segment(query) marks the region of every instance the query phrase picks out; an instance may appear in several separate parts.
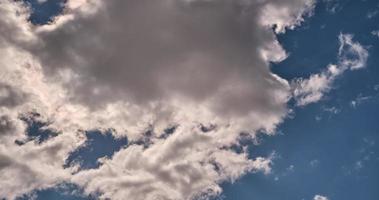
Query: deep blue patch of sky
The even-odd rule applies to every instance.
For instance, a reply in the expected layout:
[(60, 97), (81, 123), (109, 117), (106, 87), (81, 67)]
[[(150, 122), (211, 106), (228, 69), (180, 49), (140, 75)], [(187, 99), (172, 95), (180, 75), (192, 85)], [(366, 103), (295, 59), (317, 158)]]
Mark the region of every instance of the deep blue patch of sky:
[(16, 140), (15, 143), (19, 145), (23, 145), (27, 142), (29, 142), (33, 141), (37, 143), (41, 143), (49, 139), (58, 135), (60, 133), (54, 132), (54, 131), (47, 128), (49, 124), (49, 122), (42, 121), (38, 119), (41, 115), (37, 113), (30, 113), (25, 116), (20, 117), (22, 121), (23, 120), (27, 127), (26, 129), (27, 139), (25, 140)]
[(39, 25), (48, 23), (57, 15), (63, 11), (66, 0), (47, 0), (44, 2), (38, 2), (38, 0), (22, 0), (25, 2), (29, 5), (31, 9), (31, 13), (30, 20), (33, 24), (39, 24)]
[(81, 169), (89, 169), (98, 168), (100, 164), (97, 159), (104, 157), (108, 157), (109, 158), (113, 156), (114, 152), (117, 152), (128, 144), (127, 138), (114, 138), (110, 132), (106, 133), (102, 133), (98, 131), (90, 131), (86, 133), (87, 140), (84, 145), (71, 153), (66, 161), (66, 167), (75, 164), (79, 164)]

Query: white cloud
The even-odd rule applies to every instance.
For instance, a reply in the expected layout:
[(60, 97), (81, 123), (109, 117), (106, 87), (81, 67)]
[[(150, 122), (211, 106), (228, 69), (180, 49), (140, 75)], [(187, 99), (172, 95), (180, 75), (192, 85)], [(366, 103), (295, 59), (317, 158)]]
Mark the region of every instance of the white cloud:
[(338, 71), (335, 75), (332, 71), (333, 69), (337, 69), (335, 65), (330, 65), (327, 70), (319, 74), (312, 74), (309, 78), (305, 79), (300, 78), (294, 81), (292, 85), (293, 85), (293, 93), (297, 103), (297, 105), (302, 106), (307, 105), (307, 104), (319, 101), (324, 95), (327, 92), (331, 89), (331, 85), (334, 80), (334, 79), (340, 72)]
[(262, 14), (260, 17), (260, 23), (265, 26), (271, 27), (274, 26), (277, 33), (281, 33), (285, 32), (285, 29), (292, 29), (301, 23), (304, 19), (304, 15), (310, 16), (313, 15), (313, 10), (315, 5), (315, 1), (311, 0), (306, 0), (302, 1), (286, 1), (270, 2), (263, 6)]
[(327, 112), (331, 114), (337, 114), (341, 112), (341, 109), (338, 108), (334, 106), (330, 107), (323, 107), (323, 111)]
[[(228, 180), (233, 181), (243, 174), (252, 170), (260, 170), (269, 171), (270, 159), (258, 158), (255, 160), (250, 160), (246, 158), (247, 154), (239, 154), (226, 150), (214, 150), (218, 147), (209, 143), (210, 138), (199, 133), (184, 132), (179, 135), (174, 136), (165, 141), (161, 141), (154, 144), (149, 149), (145, 150), (140, 146), (133, 145), (122, 151), (116, 153), (112, 159), (103, 161), (103, 165), (98, 170), (90, 170), (84, 171), (73, 177), (73, 182), (85, 186), (86, 192), (90, 193), (99, 190), (103, 192), (101, 198), (123, 199), (126, 196), (136, 199), (191, 199), (205, 193), (210, 196), (219, 194), (221, 190), (218, 183)], [(219, 170), (214, 170), (216, 166)]]
[[(278, 42), (270, 26), (275, 26), (278, 33), (297, 26), (313, 8), (314, 2), (298, 0), (274, 1), (190, 1), (174, 0), (152, 1), (68, 1), (68, 7), (64, 15), (58, 16), (52, 24), (35, 26), (27, 22), (29, 11), (22, 3), (8, 0), (0, 0), (0, 75), (1, 79), (0, 90), (0, 138), (0, 197), (12, 199), (29, 191), (50, 187), (67, 180), (82, 186), (87, 193), (100, 193), (103, 198), (122, 199), (127, 195), (132, 199), (190, 199), (201, 196), (216, 195), (222, 192), (219, 184), (225, 181), (234, 181), (244, 174), (257, 171), (270, 172), (271, 158), (250, 158), (246, 150), (236, 153), (230, 146), (238, 144), (242, 131), (254, 139), (258, 129), (273, 134), (276, 127), (288, 113), (286, 105), (291, 95), (288, 82), (270, 71), (269, 63), (282, 61), (287, 55)], [(149, 146), (135, 144), (116, 152), (112, 158), (101, 159), (102, 165), (99, 169), (83, 170), (73, 174), (77, 167), (63, 168), (67, 156), (86, 141), (83, 130), (109, 130), (117, 137), (127, 136), (130, 142), (139, 141), (147, 130), (151, 131)], [(39, 120), (47, 123), (46, 128), (57, 133), (55, 137), (41, 143), (33, 141), (27, 142), (26, 127), (20, 116), (35, 117)], [(170, 136), (162, 137), (165, 129), (174, 125), (178, 127)], [(213, 129), (205, 133), (201, 130), (200, 126), (214, 125)], [(17, 144), (16, 140), (26, 141), (24, 145)], [(269, 18), (268, 12), (278, 13)], [(31, 112), (41, 115), (31, 116)]]
[(309, 164), (311, 167), (317, 167), (320, 163), (321, 162), (317, 159), (313, 159), (315, 160), (311, 160)]
[(342, 9), (342, 6), (340, 2), (338, 1), (340, 0), (323, 0), (324, 4), (325, 2), (326, 9), (329, 13), (334, 14), (338, 12)]
[(354, 169), (358, 171), (362, 169), (364, 166), (363, 162), (359, 160), (357, 161), (356, 161), (354, 165)]
[(374, 97), (372, 96), (364, 96), (361, 94), (359, 94), (355, 99), (350, 102), (350, 105), (354, 108), (358, 107), (357, 106), (362, 104), (363, 103), (368, 101)]
[(297, 79), (292, 82), (292, 87), (293, 95), (295, 99), (298, 106), (303, 106), (312, 103), (320, 101), (326, 93), (330, 91), (333, 83), (337, 77), (338, 77), (342, 74), (347, 70), (353, 70), (360, 69), (365, 67), (369, 55), (368, 50), (359, 43), (353, 41), (353, 35), (349, 34), (343, 34), (341, 33), (338, 37), (339, 41), (338, 62), (336, 65), (332, 64), (328, 65), (327, 69), (321, 72), (316, 74), (312, 74), (308, 79), (301, 78)]
[(379, 37), (379, 30), (375, 30), (371, 32), (372, 35), (378, 37)]
[(313, 199), (314, 200), (329, 200), (326, 196), (316, 195), (315, 195)]
[(368, 50), (358, 42), (352, 42), (353, 36), (352, 34), (340, 34), (339, 37), (340, 44), (338, 57), (339, 55), (339, 64), (342, 69), (346, 68), (352, 70), (363, 68), (365, 67), (367, 62), (368, 56)]
[(375, 10), (371, 11), (367, 13), (367, 17), (368, 19), (372, 19), (372, 18), (376, 17), (379, 12), (379, 10)]

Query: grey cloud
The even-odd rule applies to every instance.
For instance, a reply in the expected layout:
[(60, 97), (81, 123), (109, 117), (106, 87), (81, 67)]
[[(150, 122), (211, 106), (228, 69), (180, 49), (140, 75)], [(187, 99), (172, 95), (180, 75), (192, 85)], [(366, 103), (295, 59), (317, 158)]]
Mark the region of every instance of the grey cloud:
[(12, 43), (19, 44), (31, 41), (33, 38), (32, 34), (29, 29), (28, 23), (25, 23), (30, 13), (26, 6), (24, 6), (22, 1), (14, 1), (10, 2), (7, 0), (0, 0), (0, 13), (2, 14), (2, 18), (0, 21), (0, 47), (6, 44)]
[(11, 132), (11, 131), (15, 129), (15, 125), (14, 125), (9, 117), (5, 115), (1, 116), (0, 117), (0, 138), (4, 135), (6, 135)]
[(0, 81), (0, 106), (10, 107), (14, 107), (23, 103), (27, 100), (27, 94), (24, 93), (17, 88), (15, 88), (7, 84), (1, 83)]
[(225, 114), (245, 114), (250, 111), (260, 109), (264, 112), (283, 112), (282, 103), (275, 102), (273, 90), (287, 91), (286, 85), (271, 76), (271, 72), (259, 52), (266, 44), (276, 40), (272, 30), (259, 27), (258, 15), (263, 4), (251, 0), (248, 4), (243, 1), (196, 1), (190, 2), (167, 0), (161, 1), (139, 0), (141, 1), (104, 1), (102, 6), (95, 16), (77, 15), (76, 19), (63, 25), (52, 31), (41, 32), (39, 36), (44, 44), (31, 50), (38, 55), (48, 74), (66, 67), (81, 75), (76, 81), (70, 82), (74, 99), (95, 106), (125, 98), (139, 104), (168, 99), (179, 95), (197, 102), (203, 102), (213, 97), (220, 99), (215, 102), (216, 111)]

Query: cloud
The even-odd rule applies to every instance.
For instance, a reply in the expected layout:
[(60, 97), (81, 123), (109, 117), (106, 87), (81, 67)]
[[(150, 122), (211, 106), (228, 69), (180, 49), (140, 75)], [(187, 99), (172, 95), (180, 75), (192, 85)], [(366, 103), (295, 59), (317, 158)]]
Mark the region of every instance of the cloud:
[(0, 106), (13, 107), (22, 104), (27, 98), (27, 96), (16, 88), (13, 87), (9, 85), (0, 83)]
[(217, 145), (211, 143), (211, 138), (200, 132), (189, 132), (184, 130), (176, 130), (181, 133), (170, 137), (166, 140), (157, 142), (145, 150), (139, 145), (133, 145), (115, 154), (112, 159), (102, 160), (103, 164), (99, 169), (82, 171), (73, 177), (73, 182), (83, 186), (88, 194), (97, 191), (102, 191), (100, 198), (122, 199), (126, 196), (136, 199), (193, 199), (201, 195), (212, 196), (217, 195), (222, 191), (218, 183), (222, 182), (226, 180), (233, 181), (242, 175), (250, 171), (262, 170), (266, 172), (270, 171), (270, 159), (258, 158), (254, 160), (249, 160), (246, 153), (238, 154), (228, 150), (217, 150)]
[(379, 37), (379, 30), (375, 30), (371, 32), (372, 35), (378, 37)]
[(372, 19), (372, 18), (376, 17), (379, 12), (379, 10), (373, 10), (369, 12), (368, 12), (366, 16), (368, 19)]
[[(253, 140), (257, 131), (273, 134), (276, 127), (288, 114), (287, 103), (291, 96), (289, 83), (270, 71), (270, 63), (284, 60), (287, 54), (277, 40), (274, 31), (281, 33), (298, 25), (313, 12), (314, 2), (305, 0), (230, 1), (174, 0), (151, 1), (147, 0), (110, 1), (68, 1), (65, 12), (46, 25), (34, 25), (27, 21), (30, 11), (21, 1), (0, 0), (0, 75), (2, 79), (0, 87), (0, 107), (2, 115), (0, 122), (1, 137), (0, 144), (0, 196), (11, 199), (36, 189), (48, 188), (63, 182), (71, 182), (83, 187), (86, 193), (100, 194), (102, 198), (123, 199), (126, 195), (132, 199), (190, 199), (217, 195), (222, 192), (220, 184), (225, 181), (234, 181), (246, 173), (261, 171), (269, 174), (272, 157), (250, 157), (246, 150), (237, 153), (231, 146), (239, 144), (242, 132)], [(85, 130), (110, 131), (116, 138), (127, 137), (130, 144), (110, 157), (98, 160), (103, 164), (98, 168), (78, 171), (78, 166), (63, 168), (69, 154), (85, 144)], [(43, 128), (57, 134), (41, 142), (27, 140), (27, 125), (19, 116), (26, 116), (45, 123)], [(174, 127), (170, 134), (165, 131)]]
[(355, 108), (360, 105), (372, 99), (373, 98), (375, 97), (373, 96), (364, 96), (361, 94), (359, 94), (355, 99), (350, 102), (350, 105), (354, 108)]
[(341, 73), (340, 69), (335, 65), (329, 65), (327, 70), (321, 73), (317, 74), (313, 74), (308, 78), (305, 79), (301, 78), (297, 79), (292, 83), (293, 87), (293, 93), (296, 100), (297, 105), (302, 106), (321, 100), (325, 93), (331, 89), (331, 85), (338, 74)]
[[(78, 77), (70, 81), (71, 96), (74, 100), (96, 108), (121, 99), (127, 99), (134, 104), (146, 105), (152, 102), (163, 101), (167, 102), (180, 98), (193, 102), (212, 105), (212, 112), (227, 115), (249, 115), (248, 111), (273, 106), (271, 111), (262, 110), (262, 113), (277, 112), (283, 110), (281, 101), (285, 101), (286, 85), (271, 74), (265, 62), (283, 58), (283, 51), (279, 45), (275, 45), (275, 35), (267, 29), (262, 28), (252, 31), (250, 27), (258, 26), (258, 7), (267, 7), (254, 2), (250, 6), (242, 5), (241, 1), (196, 1), (190, 2), (166, 0), (162, 2), (152, 2), (144, 0), (139, 3), (132, 1), (112, 2), (104, 3), (95, 15), (90, 17), (81, 13), (76, 15), (75, 19), (57, 27), (52, 31), (40, 31), (39, 36), (43, 42), (32, 49), (41, 60), (46, 71), (54, 73), (63, 69), (71, 70)], [(275, 55), (266, 55), (266, 60), (262, 59), (260, 54), (252, 52), (263, 51), (267, 48), (271, 48)], [(242, 11), (245, 16), (241, 16)]]
[(40, 4), (46, 3), (48, 1), (46, 0), (38, 0), (36, 1)]
[(324, 196), (319, 195), (315, 195), (313, 199), (314, 200), (328, 200), (328, 198)]
[(341, 33), (338, 37), (339, 41), (338, 62), (337, 64), (329, 64), (326, 70), (319, 73), (313, 74), (308, 78), (298, 78), (291, 83), (292, 87), (293, 95), (295, 99), (298, 106), (302, 106), (319, 101), (321, 100), (325, 93), (329, 92), (335, 79), (341, 75), (347, 70), (354, 70), (364, 68), (366, 65), (369, 54), (367, 49), (359, 43), (353, 41), (353, 35), (349, 34), (343, 34)]
[(357, 42), (352, 42), (353, 36), (352, 34), (340, 34), (339, 36), (339, 40), (340, 44), (338, 56), (339, 60), (339, 64), (342, 68), (346, 68), (352, 70), (363, 68), (365, 67), (367, 62), (368, 56), (369, 54), (367, 49), (359, 43)]
[(342, 10), (343, 6), (339, 0), (323, 0), (323, 3), (325, 4), (326, 12), (327, 10), (330, 14), (334, 14)]
[(311, 160), (309, 163), (310, 166), (314, 168), (318, 166), (319, 166), (320, 162), (318, 159), (313, 159), (315, 160)]

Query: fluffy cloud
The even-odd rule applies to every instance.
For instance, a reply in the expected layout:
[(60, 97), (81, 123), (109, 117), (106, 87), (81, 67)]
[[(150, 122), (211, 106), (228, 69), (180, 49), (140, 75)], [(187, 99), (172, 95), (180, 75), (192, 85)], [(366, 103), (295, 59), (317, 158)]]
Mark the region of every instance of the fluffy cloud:
[(266, 62), (258, 52), (268, 47), (275, 55), (266, 55), (266, 58), (280, 60), (284, 53), (280, 46), (275, 44), (275, 36), (268, 28), (254, 29), (260, 22), (257, 18), (260, 14), (258, 8), (267, 7), (253, 1), (248, 5), (240, 1), (179, 1), (167, 0), (158, 2), (146, 1), (127, 1), (103, 2), (95, 16), (76, 14), (74, 19), (56, 27), (51, 32), (41, 29), (38, 34), (42, 41), (41, 45), (33, 46), (32, 50), (40, 58), (47, 73), (55, 73), (64, 69), (72, 71), (77, 77), (68, 83), (73, 100), (90, 105), (93, 110), (110, 102), (126, 99), (134, 104), (146, 105), (152, 102), (168, 102), (182, 98), (183, 100), (207, 105), (214, 114), (232, 116), (250, 115), (250, 111), (259, 112), (260, 107), (264, 109), (258, 114), (271, 113), (276, 114), (283, 111), (282, 102), (286, 100), (285, 94), (288, 86), (271, 74)]
[[(83, 139), (77, 133), (67, 130), (62, 134), (46, 143), (40, 144), (37, 142), (29, 141), (27, 134), (27, 126), (20, 118), (28, 118), (33, 116), (29, 112), (38, 111), (46, 111), (40, 113), (50, 113), (50, 106), (48, 102), (53, 103), (53, 98), (52, 91), (54, 87), (48, 89), (38, 71), (38, 65), (33, 64), (28, 54), (12, 47), (6, 46), (1, 46), (0, 51), (0, 60), (1, 66), (0, 73), (2, 77), (0, 104), (0, 169), (2, 173), (0, 175), (0, 196), (12, 199), (33, 189), (50, 187), (70, 177), (70, 170), (64, 170), (62, 166), (67, 155), (72, 149), (80, 145)], [(60, 90), (54, 90), (56, 93)]]
[(368, 50), (359, 43), (353, 41), (353, 35), (349, 34), (343, 34), (341, 33), (338, 38), (340, 44), (338, 54), (338, 65), (330, 64), (327, 69), (321, 72), (322, 73), (313, 74), (307, 79), (302, 78), (294, 80), (292, 84), (293, 95), (296, 101), (297, 105), (302, 106), (321, 100), (325, 93), (330, 90), (335, 79), (342, 74), (347, 70), (354, 70), (364, 68), (366, 64), (368, 57)]
[(146, 149), (139, 145), (131, 145), (127, 149), (120, 151), (114, 155), (112, 159), (102, 160), (103, 165), (98, 169), (83, 171), (73, 177), (73, 182), (82, 185), (86, 188), (86, 192), (90, 193), (94, 191), (102, 191), (100, 198), (122, 199), (125, 197), (133, 197), (133, 199), (192, 199), (203, 195), (208, 196), (213, 196), (219, 194), (221, 190), (219, 183), (226, 180), (233, 181), (248, 171), (262, 170), (266, 172), (270, 170), (270, 160), (260, 157), (253, 160), (248, 159), (246, 153), (236, 153), (226, 149), (222, 150), (217, 147), (219, 145), (213, 143), (211, 136), (204, 135), (200, 130), (196, 131), (190, 132), (185, 128), (179, 128), (178, 133), (163, 141), (156, 141), (153, 145)]
[[(232, 147), (238, 145), (242, 136), (253, 139), (258, 129), (271, 134), (288, 113), (286, 106), (291, 94), (288, 82), (269, 71), (270, 62), (278, 62), (286, 58), (286, 53), (276, 39), (274, 31), (280, 33), (301, 23), (304, 16), (312, 13), (314, 2), (307, 0), (266, 0), (262, 1), (244, 0), (231, 1), (177, 0), (156, 0), (100, 1), (68, 0), (64, 14), (56, 18), (51, 24), (36, 26), (28, 22), (29, 10), (20, 1), (0, 0), (0, 61), (1, 65), (0, 104), (1, 113), (0, 122), (0, 171), (0, 197), (12, 199), (32, 190), (50, 187), (64, 181), (75, 183), (83, 187), (86, 193), (100, 194), (100, 198), (123, 199), (127, 196), (132, 199), (183, 199), (204, 198), (221, 193), (220, 182), (233, 181), (248, 172), (261, 171), (266, 173), (270, 171), (271, 158), (250, 158), (246, 150), (236, 151)], [(111, 130), (115, 137), (128, 137), (130, 145), (115, 153), (112, 158), (100, 159), (102, 165), (97, 169), (77, 171), (77, 166), (63, 167), (69, 154), (85, 142), (84, 130)], [(44, 128), (56, 133), (53, 138), (40, 142), (28, 139), (27, 126), (22, 120), (22, 116), (45, 123)], [(176, 126), (171, 134), (164, 131)], [(345, 65), (359, 66), (350, 62)]]

